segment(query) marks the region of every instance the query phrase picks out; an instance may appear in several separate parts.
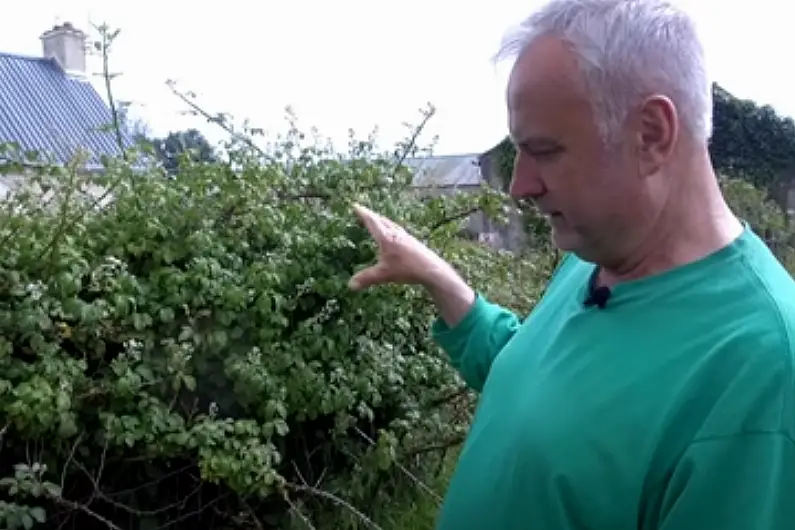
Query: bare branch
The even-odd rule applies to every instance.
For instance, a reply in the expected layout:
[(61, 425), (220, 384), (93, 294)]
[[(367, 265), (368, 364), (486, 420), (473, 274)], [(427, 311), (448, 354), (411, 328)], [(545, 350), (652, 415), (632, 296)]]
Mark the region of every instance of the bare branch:
[(115, 500), (101, 490), (99, 482), (104, 464), (105, 458), (103, 449), (103, 455), (97, 477), (93, 477), (83, 465), (75, 461), (75, 465), (81, 469), (93, 486), (93, 491), (91, 497), (87, 503), (89, 505), (96, 499), (109, 504), (116, 508), (138, 517), (153, 516), (175, 509), (180, 510), (184, 509), (190, 499), (199, 493), (202, 488), (201, 482), (187, 495), (178, 501), (154, 510), (141, 510), (133, 508), (121, 502)]
[(306, 493), (328, 500), (339, 506), (343, 507), (352, 513), (370, 528), (373, 530), (384, 530), (360, 511), (353, 507), (350, 503), (331, 493), (311, 486), (288, 483), (285, 486), (289, 489), (298, 492)]
[(109, 58), (110, 46), (119, 32), (109, 33), (107, 26), (104, 25), (100, 26), (94, 26), (101, 36), (100, 50), (102, 62), (102, 76), (104, 81), (109, 107), (111, 113), (112, 125), (118, 147), (121, 153), (122, 158), (126, 161), (127, 159), (119, 115), (111, 85), (112, 80), (116, 75), (110, 73), (109, 66)]
[(184, 520), (202, 513), (209, 508), (213, 507), (216, 504), (229, 495), (229, 492), (225, 492), (197, 509), (179, 516), (151, 530), (163, 530)]
[[(412, 480), (424, 491), (430, 495), (440, 504), (444, 501), (441, 496), (428, 486), (399, 462), (395, 461), (394, 465), (408, 477)], [(374, 447), (378, 444), (371, 438), (358, 427), (354, 427), (354, 430), (363, 438)]]
[(73, 460), (77, 449), (82, 440), (83, 433), (81, 431), (78, 435), (70, 451), (70, 453), (66, 461), (62, 470), (61, 483), (60, 485), (62, 493), (65, 489), (66, 475), (71, 464)]
[(250, 137), (241, 134), (234, 130), (234, 128), (224, 120), (217, 116), (212, 115), (195, 103), (189, 95), (176, 89), (176, 83), (172, 80), (168, 80), (166, 84), (175, 96), (188, 106), (194, 112), (205, 118), (208, 122), (216, 124), (228, 133), (234, 138), (243, 142), (262, 156), (267, 159), (271, 159), (270, 155), (257, 145), (253, 141)]
[(84, 513), (105, 525), (109, 530), (122, 530), (121, 528), (108, 519), (91, 510), (87, 505), (82, 504), (71, 501), (62, 497), (48, 494), (47, 497), (55, 503), (62, 506), (70, 509), (74, 511), (80, 511)]
[(445, 441), (415, 449), (412, 450), (406, 453), (406, 456), (411, 457), (435, 451), (441, 451), (449, 449), (459, 445), (465, 440), (464, 436), (458, 436)]
[(455, 213), (437, 222), (430, 227), (430, 233), (449, 223), (464, 219), (475, 213), (479, 212), (481, 208), (474, 207), (467, 210)]
[(161, 477), (145, 482), (134, 487), (106, 494), (107, 497), (118, 497), (132, 494), (156, 484), (186, 471), (196, 466), (196, 463), (190, 463), (163, 475)]
[(246, 510), (246, 511), (251, 518), (257, 530), (265, 530), (264, 526), (255, 513), (253, 509), (244, 498), (240, 497), (240, 502)]
[(283, 496), (284, 501), (287, 503), (291, 510), (302, 522), (308, 530), (317, 530), (314, 526), (308, 518), (308, 517), (303, 514), (300, 509), (289, 497), (286, 493)]
[(391, 176), (393, 179), (399, 170), (403, 165), (406, 159), (416, 145), (419, 136), (426, 126), (431, 117), (435, 114), (435, 109), (431, 106), (429, 110), (424, 113), (423, 119), (418, 127), (416, 127), (410, 139), (394, 167)]

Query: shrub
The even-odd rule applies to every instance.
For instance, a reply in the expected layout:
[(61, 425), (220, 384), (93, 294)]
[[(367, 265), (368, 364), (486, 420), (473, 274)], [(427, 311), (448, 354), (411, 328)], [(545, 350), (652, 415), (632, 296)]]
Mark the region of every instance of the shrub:
[[(413, 146), (400, 144), (396, 154), (376, 152), (371, 141), (351, 140), (349, 152), (341, 154), (294, 129), (265, 151), (246, 141), (231, 141), (218, 161), (200, 162), (186, 155), (175, 175), (151, 165), (139, 172), (123, 160), (107, 160), (104, 175), (85, 175), (74, 166), (33, 171), (29, 160), (5, 166), (6, 171), (28, 172), (27, 186), (4, 204), (0, 219), (0, 409), (3, 413), (0, 524), (8, 528), (30, 528), (35, 521), (54, 529), (70, 522), (78, 528), (284, 528), (292, 515), (312, 519), (332, 505), (366, 506), (378, 488), (388, 490), (391, 477), (428, 462), (419, 457), (459, 442), (467, 426), (469, 405), (461, 382), (427, 335), (434, 309), (420, 290), (396, 285), (353, 294), (346, 285), (351, 273), (375, 259), (375, 246), (351, 213), (351, 201), (358, 200), (402, 223), (450, 259), (478, 287), (505, 304), (527, 313), (537, 295), (545, 272), (524, 260), (457, 239), (457, 224), (444, 221), (462, 209), (477, 206), (498, 217), (506, 202), (498, 190), (418, 201), (405, 199), (412, 174), (397, 163)], [(102, 202), (80, 192), (91, 187), (106, 190)]]
[(786, 214), (778, 204), (770, 198), (766, 191), (756, 187), (741, 173), (736, 173), (732, 175), (721, 175), (720, 184), (724, 196), (735, 214), (749, 224), (758, 235), (763, 238), (780, 261), (791, 273), (795, 272), (795, 253), (793, 249), (795, 242), (790, 224)]

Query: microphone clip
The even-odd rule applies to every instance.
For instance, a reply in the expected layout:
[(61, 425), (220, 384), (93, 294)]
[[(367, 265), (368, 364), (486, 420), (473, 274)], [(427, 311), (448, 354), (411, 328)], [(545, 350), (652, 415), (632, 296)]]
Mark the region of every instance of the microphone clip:
[(597, 285), (599, 271), (599, 267), (596, 267), (591, 276), (588, 283), (588, 293), (584, 303), (584, 307), (591, 307), (595, 305), (600, 309), (604, 309), (611, 296), (611, 291), (609, 287), (601, 285)]

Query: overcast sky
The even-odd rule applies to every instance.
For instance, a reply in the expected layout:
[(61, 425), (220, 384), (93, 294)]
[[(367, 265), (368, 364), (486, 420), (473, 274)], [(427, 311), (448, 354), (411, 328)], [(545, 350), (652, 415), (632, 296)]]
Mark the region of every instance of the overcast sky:
[[(163, 84), (168, 79), (178, 80), (182, 89), (196, 91), (204, 107), (211, 112), (226, 112), (266, 129), (282, 129), (284, 107), (291, 104), (303, 124), (317, 126), (324, 135), (343, 140), (349, 127), (364, 135), (377, 125), (384, 140), (390, 142), (404, 135), (403, 123), (418, 121), (417, 109), (430, 102), (438, 108), (426, 136), (439, 135), (438, 153), (476, 153), (489, 148), (507, 134), (503, 95), (505, 74), (489, 62), (506, 30), (526, 16), (540, 0), (493, 0), (467, 3), (448, 0), (405, 0), (393, 2), (367, 0), (211, 1), (204, 3), (172, 0), (124, 2), (105, 0), (30, 0), (18, 2), (4, 15), (4, 27), (0, 34), (0, 51), (33, 55), (41, 54), (40, 34), (56, 22), (69, 21), (86, 31), (92, 23), (104, 22), (121, 30), (112, 59), (113, 68), (123, 74), (116, 82), (116, 98), (136, 101), (136, 113), (145, 118), (155, 134), (195, 126), (214, 139), (220, 138), (214, 128), (182, 113), (184, 107)], [(795, 68), (790, 60), (795, 41), (792, 23), (795, 5), (779, 0), (679, 0), (699, 21), (715, 79), (735, 95), (773, 106), (781, 113), (795, 117)]]

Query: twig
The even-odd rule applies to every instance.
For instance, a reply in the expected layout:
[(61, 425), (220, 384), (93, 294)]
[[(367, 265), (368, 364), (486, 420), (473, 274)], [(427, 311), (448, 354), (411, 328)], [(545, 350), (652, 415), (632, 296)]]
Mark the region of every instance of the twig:
[(350, 503), (333, 494), (323, 490), (306, 485), (301, 485), (287, 482), (286, 487), (297, 492), (302, 492), (326, 499), (348, 510), (364, 522), (367, 526), (373, 530), (384, 530), (380, 527), (369, 518), (350, 504)]
[[(442, 497), (434, 491), (399, 462), (395, 461), (394, 465), (407, 476), (412, 480), (424, 491), (433, 497), (440, 505), (443, 501)], [(375, 441), (371, 438), (358, 427), (354, 427), (354, 430), (369, 443), (373, 446), (377, 445)]]
[(184, 509), (190, 499), (199, 493), (202, 488), (201, 483), (196, 487), (187, 495), (178, 501), (154, 510), (141, 510), (133, 508), (123, 503), (113, 499), (102, 491), (99, 484), (99, 480), (104, 462), (104, 452), (97, 478), (93, 477), (83, 465), (75, 461), (75, 465), (81, 469), (93, 486), (93, 491), (91, 497), (87, 503), (90, 505), (96, 498), (132, 515), (141, 517), (157, 515), (173, 509)]
[(415, 130), (409, 140), (406, 147), (399, 158), (392, 171), (391, 178), (394, 178), (399, 170), (402, 166), (409, 154), (414, 148), (421, 132), (422, 132), (430, 119), (435, 113), (435, 108), (431, 107), (424, 115), (424, 117), (420, 124)]
[(174, 80), (168, 80), (166, 84), (175, 96), (188, 106), (196, 113), (202, 115), (209, 123), (214, 123), (222, 128), (234, 138), (242, 141), (252, 149), (256, 151), (262, 156), (267, 159), (273, 159), (263, 149), (254, 143), (252, 139), (239, 133), (231, 126), (217, 116), (213, 116), (198, 105), (185, 94), (176, 89)]
[(449, 223), (459, 220), (463, 219), (481, 210), (477, 207), (474, 207), (467, 210), (453, 214), (441, 220), (434, 224), (430, 227), (429, 231), (432, 232), (436, 230)]
[(465, 386), (445, 396), (432, 401), (431, 400), (430, 407), (434, 408), (450, 402), (460, 397), (467, 395), (470, 391), (468, 387)]
[(119, 30), (109, 33), (106, 25), (95, 27), (99, 32), (102, 40), (100, 46), (100, 50), (102, 57), (102, 72), (112, 120), (112, 125), (116, 141), (123, 159), (127, 162), (127, 154), (126, 154), (118, 111), (112, 89), (111, 82), (114, 75), (110, 73), (109, 66), (109, 52), (111, 44), (118, 34)]
[(77, 449), (79, 445), (82, 440), (83, 433), (81, 431), (78, 435), (70, 451), (70, 453), (65, 463), (62, 471), (61, 482), (61, 491), (63, 492), (65, 489), (66, 476), (70, 465), (72, 462)]
[(201, 507), (179, 516), (159, 526), (152, 529), (153, 530), (162, 530), (191, 517), (198, 515), (216, 504), (229, 495), (229, 493), (225, 492)]
[(316, 530), (316, 529), (307, 516), (304, 515), (295, 503), (294, 504), (287, 494), (287, 492), (284, 492), (283, 498), (290, 508), (291, 511), (296, 514), (296, 515), (306, 527), (307, 529), (312, 530)]
[(110, 440), (108, 436), (105, 436), (105, 440), (100, 460), (99, 468), (97, 472), (95, 483), (95, 492), (100, 493), (99, 489), (99, 485), (101, 481), (105, 466), (108, 447), (109, 447)]
[(431, 452), (446, 450), (461, 444), (464, 440), (464, 436), (459, 436), (449, 440), (416, 449), (406, 453), (406, 456), (412, 457)]
[[(197, 114), (205, 118), (208, 122), (216, 124), (229, 134), (233, 138), (239, 140), (268, 160), (275, 160), (266, 151), (259, 146), (249, 137), (238, 132), (225, 120), (217, 116), (214, 116), (204, 109), (192, 99), (193, 94), (189, 95), (177, 90), (174, 80), (168, 80), (166, 84), (175, 96)], [(430, 119), (435, 114), (435, 110), (432, 106), (428, 111), (424, 113), (423, 119), (415, 129), (393, 168), (390, 176), (390, 180), (394, 179), (397, 173), (415, 146), (418, 138)], [(329, 200), (334, 198), (333, 194), (312, 190), (296, 194), (288, 194), (282, 191), (276, 190), (277, 196), (281, 199), (297, 200), (302, 199), (320, 199)], [(366, 190), (379, 188), (379, 186), (363, 188)]]
[(62, 497), (48, 494), (47, 497), (57, 504), (73, 510), (81, 511), (91, 517), (102, 523), (111, 530), (122, 530), (121, 528), (108, 519), (91, 510), (88, 506), (68, 500)]
[(257, 530), (265, 530), (264, 526), (255, 513), (253, 509), (244, 498), (240, 497), (240, 502), (246, 510), (250, 516)]
[(196, 463), (191, 463), (170, 472), (156, 479), (151, 480), (134, 487), (106, 494), (107, 497), (118, 497), (132, 494), (156, 484), (162, 481), (182, 473), (196, 466)]
[(0, 430), (0, 450), (2, 449), (4, 441), (4, 439), (9, 427), (9, 423), (6, 423)]

